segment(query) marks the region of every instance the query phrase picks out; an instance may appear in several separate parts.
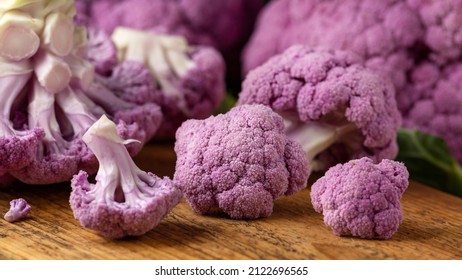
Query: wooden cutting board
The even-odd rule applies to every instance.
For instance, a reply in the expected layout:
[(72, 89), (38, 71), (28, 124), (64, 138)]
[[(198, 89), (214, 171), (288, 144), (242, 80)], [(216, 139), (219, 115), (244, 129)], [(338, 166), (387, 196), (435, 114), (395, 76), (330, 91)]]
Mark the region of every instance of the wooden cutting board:
[[(462, 199), (441, 192), (416, 183), (411, 183), (402, 200), (404, 220), (398, 232), (389, 240), (365, 240), (347, 237), (337, 237), (324, 225), (322, 216), (313, 210), (310, 202), (309, 187), (294, 196), (282, 198), (275, 203), (273, 215), (268, 218), (251, 221), (231, 220), (222, 215), (208, 216), (198, 215), (192, 211), (185, 200), (181, 203), (163, 220), (159, 226), (142, 237), (119, 240), (109, 240), (81, 227), (78, 221), (74, 220), (68, 201), (70, 188), (69, 183), (43, 186), (17, 185), (0, 191), (0, 215), (8, 211), (10, 199), (22, 197), (29, 201), (33, 209), (30, 217), (25, 220), (12, 224), (0, 219), (0, 259), (462, 259)], [(142, 169), (151, 171), (161, 176), (173, 176), (175, 156), (171, 143), (158, 143), (147, 145), (135, 160)]]

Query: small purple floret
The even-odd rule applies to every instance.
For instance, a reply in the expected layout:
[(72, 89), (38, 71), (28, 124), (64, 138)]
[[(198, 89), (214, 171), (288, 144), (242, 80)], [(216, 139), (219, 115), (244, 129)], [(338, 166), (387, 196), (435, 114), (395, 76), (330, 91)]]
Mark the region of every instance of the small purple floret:
[(335, 235), (342, 236), (352, 236), (371, 239), (389, 239), (398, 229), (402, 221), (401, 198), (408, 185), (409, 174), (403, 163), (385, 159), (378, 164), (374, 164), (372, 160), (367, 158), (356, 159), (343, 164), (339, 164), (329, 169), (325, 174), (312, 185), (311, 192), (311, 199), (314, 209), (318, 212), (324, 214), (324, 223), (330, 227)]
[(15, 199), (11, 201), (10, 202), (10, 208), (8, 212), (4, 215), (4, 219), (7, 221), (12, 223), (20, 220), (24, 218), (31, 212), (31, 208), (27, 201), (22, 198), (18, 198), (20, 199)]

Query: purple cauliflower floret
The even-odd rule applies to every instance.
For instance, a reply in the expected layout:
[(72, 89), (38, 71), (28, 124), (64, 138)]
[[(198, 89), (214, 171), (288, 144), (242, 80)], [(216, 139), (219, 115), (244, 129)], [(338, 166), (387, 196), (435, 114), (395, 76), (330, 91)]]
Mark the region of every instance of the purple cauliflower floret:
[(28, 122), (29, 127), (43, 129), (45, 135), (42, 140), (37, 146), (37, 151), (28, 165), (20, 169), (14, 170), (9, 170), (11, 174), (23, 182), (31, 184), (47, 184), (69, 180), (76, 171), (84, 166), (91, 166), (96, 164), (93, 154), (87, 148), (80, 138), (88, 127), (96, 120), (95, 115), (91, 113), (90, 108), (93, 104), (88, 104), (84, 102), (85, 98), (82, 92), (73, 90), (69, 88), (57, 94), (51, 93), (44, 88), (37, 82), (31, 84), (30, 102), (28, 108), (29, 117)]
[(19, 199), (15, 199), (11, 201), (10, 202), (10, 208), (8, 212), (4, 215), (4, 219), (9, 222), (12, 223), (20, 220), (26, 217), (31, 211), (31, 207), (24, 198), (19, 198)]
[(125, 141), (117, 133), (116, 125), (103, 115), (86, 133), (82, 138), (96, 156), (100, 166), (96, 175), (96, 184), (88, 182), (88, 174), (84, 171), (80, 171), (71, 181), (72, 190), (70, 198), (70, 204), (75, 217), (85, 227), (96, 231), (109, 238), (121, 238), (127, 236), (137, 236), (142, 235), (157, 226), (160, 222), (182, 199), (182, 190), (174, 185), (168, 177), (160, 178), (154, 174), (140, 170), (132, 160), (124, 144), (130, 141)]
[[(224, 80), (225, 66), (222, 58), (218, 52), (211, 48), (198, 46), (189, 46), (184, 38), (143, 32), (125, 28), (117, 28), (111, 37), (116, 45), (121, 59), (125, 61), (136, 61), (145, 64), (149, 69), (154, 87), (153, 101), (161, 106), (164, 119), (156, 135), (169, 137), (174, 135), (177, 128), (188, 118), (202, 119), (211, 115), (221, 102), (225, 93), (225, 84)], [(118, 79), (112, 79), (115, 83)]]
[(365, 60), (366, 65), (390, 76), (398, 89), (404, 86), (406, 78), (405, 72), (413, 66), (413, 54), (412, 50), (421, 38), (424, 32), (418, 15), (406, 0), (337, 0), (331, 1), (317, 0), (311, 1), (285, 0), (275, 0), (268, 4), (257, 19), (256, 29), (244, 51), (243, 58), (244, 74), (262, 64), (272, 56), (281, 53), (287, 48), (295, 44), (303, 44), (311, 47), (346, 50), (353, 51)]
[(462, 163), (462, 63), (449, 64), (441, 67), (434, 63), (426, 61), (419, 65), (411, 72), (408, 85), (403, 90), (403, 94), (399, 95), (401, 108), (403, 115), (403, 126), (438, 136), (444, 139), (452, 153), (456, 157), (458, 161)]
[(290, 48), (280, 55), (274, 56), (264, 64), (250, 72), (245, 80), (237, 104), (262, 104), (270, 107), (284, 117), (288, 136), (300, 143), (305, 151), (314, 170), (324, 170), (337, 163), (345, 162), (351, 159), (366, 156), (378, 162), (384, 158), (394, 158), (397, 154), (396, 134), (401, 122), (401, 117), (396, 104), (394, 87), (390, 81), (362, 66), (358, 57), (349, 52), (339, 51), (317, 50), (304, 46), (298, 45)]
[(204, 120), (188, 120), (177, 130), (175, 148), (177, 159), (174, 180), (175, 184), (184, 189), (185, 197), (194, 211), (203, 214), (210, 213), (219, 208), (233, 219), (254, 219), (271, 215), (273, 208), (273, 202), (282, 195), (291, 195), (305, 187), (309, 173), (308, 163), (299, 144), (287, 138), (284, 132), (283, 119), (266, 106), (260, 105), (243, 105), (231, 109), (228, 113), (210, 117)]
[(317, 180), (311, 187), (311, 201), (316, 212), (323, 213), (325, 224), (330, 227), (335, 235), (342, 236), (352, 236), (371, 239), (389, 239), (398, 229), (402, 221), (401, 198), (408, 185), (409, 174), (403, 163), (385, 159), (376, 165), (370, 158), (355, 159), (343, 164), (339, 164), (329, 169), (324, 176)]

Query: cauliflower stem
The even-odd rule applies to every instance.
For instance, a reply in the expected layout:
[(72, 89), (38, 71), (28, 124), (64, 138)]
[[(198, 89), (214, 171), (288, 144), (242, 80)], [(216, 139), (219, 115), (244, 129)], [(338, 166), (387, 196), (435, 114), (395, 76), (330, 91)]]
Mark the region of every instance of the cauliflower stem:
[[(94, 188), (95, 200), (107, 203), (114, 200), (120, 203), (124, 202), (134, 207), (140, 202), (147, 198), (147, 195), (152, 196), (154, 188), (150, 186), (155, 186), (158, 181), (137, 167), (124, 145), (129, 141), (125, 141), (116, 134), (114, 135), (108, 134), (110, 129), (95, 125), (83, 139), (94, 153), (100, 164), (100, 168), (95, 179), (100, 187)], [(110, 123), (112, 132), (117, 132), (115, 124)], [(111, 141), (100, 139), (107, 137)], [(116, 158), (120, 160), (115, 161)]]
[(75, 217), (85, 227), (96, 231), (109, 238), (121, 238), (125, 236), (138, 236), (144, 234), (159, 224), (162, 219), (181, 201), (183, 194), (182, 190), (176, 187), (168, 177), (160, 178), (150, 172), (143, 171), (136, 166), (125, 145), (138, 140), (124, 140), (118, 133), (117, 126), (104, 115), (94, 123), (81, 138), (93, 152), (99, 162), (99, 167), (96, 177), (96, 184), (91, 184), (88, 180), (88, 174), (84, 171), (80, 171), (71, 181), (72, 191), (70, 198), (70, 204)]
[(316, 163), (315, 159), (317, 155), (328, 148), (349, 133), (357, 130), (356, 126), (352, 123), (341, 126), (335, 126), (318, 122), (306, 122), (308, 123), (292, 124), (294, 123), (286, 124), (286, 130), (289, 137), (301, 144), (309, 160), (313, 164), (312, 168), (316, 170), (316, 166), (321, 163)]

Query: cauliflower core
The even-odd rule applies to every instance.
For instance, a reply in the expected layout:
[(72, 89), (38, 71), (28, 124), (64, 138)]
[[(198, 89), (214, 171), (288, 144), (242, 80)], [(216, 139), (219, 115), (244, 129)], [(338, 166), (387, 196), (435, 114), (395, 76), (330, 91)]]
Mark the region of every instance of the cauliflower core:
[(353, 236), (372, 239), (389, 239), (398, 229), (402, 221), (402, 213), (400, 201), (402, 195), (408, 186), (408, 180), (409, 174), (404, 164), (395, 161), (384, 159), (378, 164), (374, 164), (372, 160), (367, 158), (356, 159), (343, 164), (339, 164), (329, 169), (324, 176), (317, 180), (311, 187), (311, 199), (314, 209), (318, 212), (324, 214), (324, 223), (332, 229), (334, 234), (341, 236)]
[(295, 193), (306, 186), (308, 175), (308, 163), (300, 145), (285, 137), (283, 119), (267, 107), (262, 105), (244, 105), (233, 108), (226, 114), (202, 120), (187, 120), (178, 130), (176, 136), (175, 150), (177, 154), (177, 160), (174, 181), (179, 187), (184, 188), (186, 198), (193, 210), (199, 213), (210, 213), (217, 207), (235, 219), (252, 219), (269, 216), (272, 212), (274, 201), (281, 196)]

